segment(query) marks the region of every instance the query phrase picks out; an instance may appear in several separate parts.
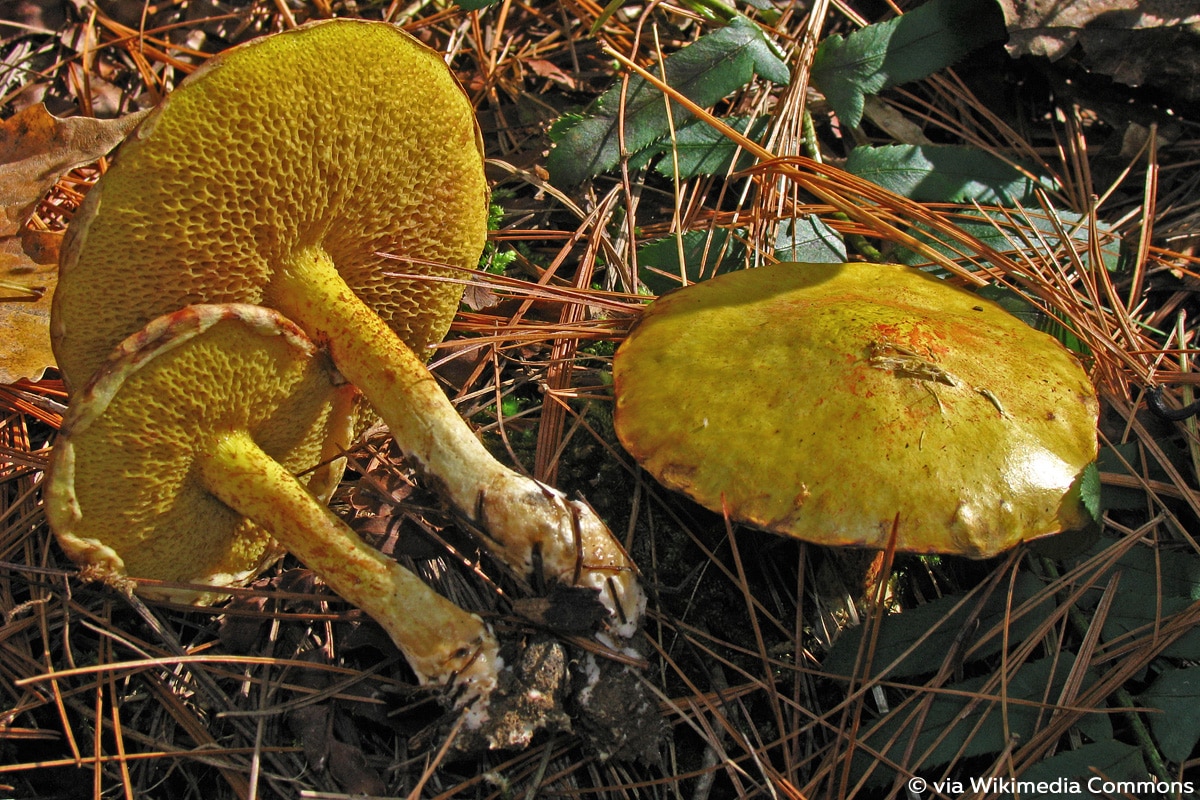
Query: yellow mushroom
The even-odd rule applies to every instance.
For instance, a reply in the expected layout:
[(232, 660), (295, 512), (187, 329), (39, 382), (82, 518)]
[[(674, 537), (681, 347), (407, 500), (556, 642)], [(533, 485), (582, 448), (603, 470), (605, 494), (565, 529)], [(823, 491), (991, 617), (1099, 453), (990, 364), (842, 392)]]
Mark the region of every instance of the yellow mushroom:
[(670, 293), (655, 301), (615, 355), (616, 431), (624, 447), (664, 485), (684, 492), (706, 507), (767, 530), (823, 544), (885, 548), (895, 532), (897, 550), (987, 557), (1031, 538), (1085, 525), (1089, 518), (1078, 493), (1081, 473), (1097, 457), (1096, 392), (1078, 361), (1053, 338), (1024, 324), (994, 303), (916, 270), (894, 264), (782, 264), (726, 274)]
[[(45, 502), (47, 516), (65, 552), (112, 585), (128, 584), (130, 575), (178, 583), (229, 586), (257, 573), (273, 549), (263, 531), (307, 564), (344, 598), (367, 612), (387, 630), (423, 683), (454, 684), (462, 704), (487, 696), (496, 686), (501, 665), (496, 640), (482, 620), (441, 597), (413, 574), (365, 543), (294, 475), (307, 473), (346, 446), (356, 390), (339, 379), (327, 360), (293, 323), (260, 305), (193, 305), (158, 319), (123, 342), (87, 385), (76, 390), (53, 451)], [(187, 590), (168, 586), (146, 592), (180, 599)], [(480, 720), (485, 703), (471, 711)]]
[(444, 336), (461, 295), (461, 271), (475, 267), (485, 240), (488, 196), (474, 111), (440, 56), (392, 25), (338, 19), (309, 25), (231, 49), (210, 61), (174, 90), (121, 148), (115, 166), (93, 187), (67, 233), (51, 323), (55, 354), (69, 387), (82, 386), (116, 344), (157, 317), (195, 303), (254, 303), (280, 310), (330, 353), (338, 370), (367, 397), (403, 449), (435, 482), (452, 505), (485, 530), (491, 550), (524, 575), (540, 567), (549, 581), (595, 588), (621, 633), (632, 633), (645, 606), (632, 563), (590, 506), (498, 464), (464, 423), (424, 365), (432, 346)]

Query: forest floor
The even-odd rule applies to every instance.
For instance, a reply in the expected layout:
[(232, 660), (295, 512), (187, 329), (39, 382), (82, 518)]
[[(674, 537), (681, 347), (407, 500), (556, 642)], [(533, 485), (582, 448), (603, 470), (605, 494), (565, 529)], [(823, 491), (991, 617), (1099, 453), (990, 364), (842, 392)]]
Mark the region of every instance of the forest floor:
[[(1160, 386), (1168, 412), (1194, 401), (1200, 196), (1200, 54), (1196, 20), (1129, 19), (1088, 2), (1069, 3), (1074, 26), (1038, 25), (1034, 3), (899, 3), (910, 23), (897, 27), (893, 3), (682, 0), (600, 7), (589, 0), (502, 1), (469, 9), (441, 2), (61, 2), (0, 0), (0, 115), (7, 120), (41, 102), (55, 116), (112, 119), (154, 106), (209, 56), (248, 40), (331, 15), (391, 21), (445, 55), (479, 117), (492, 195), (494, 231), (434, 369), (460, 410), (502, 461), (590, 502), (636, 562), (650, 601), (644, 625), (628, 646), (551, 622), (544, 592), (478, 553), (467, 531), (378, 427), (357, 441), (331, 507), (369, 542), (408, 565), (458, 605), (482, 615), (512, 648), (550, 647), (571, 665), (602, 664), (610, 692), (590, 718), (577, 707), (582, 668), (567, 671), (570, 725), (539, 733), (522, 749), (461, 753), (462, 722), (436, 689), (422, 687), (384, 632), (289, 556), (226, 601), (206, 607), (143, 600), (81, 578), (45, 522), (40, 489), (68, 398), (44, 350), (46, 374), (10, 375), (0, 400), (0, 798), (523, 797), (795, 798), (1012, 796), (1004, 780), (1025, 780), (1019, 796), (1190, 797), (1200, 785), (1200, 668), (1200, 422), (1152, 413), (1147, 393)], [(651, 296), (722, 273), (779, 261), (904, 261), (995, 299), (1075, 352), (1099, 395), (1099, 457), (1082, 490), (1094, 524), (983, 559), (825, 547), (744, 527), (657, 484), (622, 448), (613, 431), (612, 356)], [(109, 159), (67, 165), (6, 236), (55, 244)], [(53, 283), (54, 258), (13, 258), (0, 318), (13, 320), (12, 300)], [(636, 73), (666, 64), (670, 89), (698, 103), (699, 123)], [(11, 124), (0, 135), (0, 170), (16, 158)], [(33, 325), (45, 327), (49, 293), (39, 305)]]

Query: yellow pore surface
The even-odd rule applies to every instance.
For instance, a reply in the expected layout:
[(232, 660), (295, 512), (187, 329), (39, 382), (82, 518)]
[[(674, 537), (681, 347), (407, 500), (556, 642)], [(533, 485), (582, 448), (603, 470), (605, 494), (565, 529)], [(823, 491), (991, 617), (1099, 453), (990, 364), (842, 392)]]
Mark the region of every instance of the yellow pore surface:
[[(314, 469), (347, 444), (349, 434), (346, 406), (351, 386), (334, 387), (327, 364), (300, 335), (277, 327), (278, 317), (264, 309), (199, 307), (159, 320), (72, 403), (55, 456), (47, 499), (48, 514), (66, 553), (112, 583), (127, 577), (228, 586), (247, 581), (282, 553), (268, 534), (210, 495), (200, 478), (200, 464), (218, 436), (234, 431), (247, 431), (260, 447), (316, 493), (327, 497), (332, 488), (328, 470)], [(184, 591), (176, 599), (197, 599)]]
[[(399, 279), (388, 274), (448, 274), (423, 262), (474, 268), (485, 240), (487, 195), (480, 142), (471, 105), (440, 57), (395, 27), (382, 23), (343, 20), (319, 23), (249, 43), (218, 56), (183, 82), (121, 148), (115, 165), (91, 191), (70, 228), (62, 257), (62, 279), (55, 297), (53, 331), (56, 358), (69, 384), (80, 388), (116, 344), (154, 318), (192, 303), (271, 303), (271, 279), (300, 247), (321, 247), (328, 252), (347, 283), (421, 355), (444, 336), (462, 291), (453, 284)], [(383, 260), (381, 251), (403, 260)]]

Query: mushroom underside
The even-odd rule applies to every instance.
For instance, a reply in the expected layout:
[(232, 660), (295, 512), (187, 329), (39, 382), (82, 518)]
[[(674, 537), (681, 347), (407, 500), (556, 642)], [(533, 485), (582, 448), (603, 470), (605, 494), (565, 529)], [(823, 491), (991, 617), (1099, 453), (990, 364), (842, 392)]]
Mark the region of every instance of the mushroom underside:
[(497, 643), (484, 622), (448, 601), (395, 562), (365, 543), (295, 476), (306, 475), (346, 447), (354, 389), (343, 382), (298, 328), (274, 311), (257, 306), (234, 304), (189, 307), (162, 317), (126, 341), (86, 387), (75, 393), (53, 454), (46, 494), (47, 517), (66, 552), (112, 584), (155, 581), (158, 593), (206, 593), (195, 585), (229, 586), (257, 573), (267, 534), (321, 576), (342, 597), (363, 609), (386, 629), (423, 683), (455, 685), (464, 704), (487, 696), (496, 685), (500, 666)]
[(461, 272), (475, 268), (486, 237), (488, 191), (474, 110), (441, 57), (393, 25), (338, 19), (312, 24), (231, 49), (211, 60), (170, 94), (120, 150), (116, 163), (90, 191), (65, 240), (51, 327), (56, 356), (69, 386), (83, 384), (117, 343), (156, 317), (194, 303), (252, 303), (278, 308), (332, 355), (336, 368), (359, 389), (389, 427), (400, 448), (433, 478), (459, 513), (490, 530), (486, 542), (495, 555), (525, 576), (541, 565), (546, 581), (594, 587), (619, 632), (633, 633), (645, 605), (633, 564), (593, 510), (499, 464), (476, 438), (424, 366), (430, 347), (443, 337), (462, 293)]

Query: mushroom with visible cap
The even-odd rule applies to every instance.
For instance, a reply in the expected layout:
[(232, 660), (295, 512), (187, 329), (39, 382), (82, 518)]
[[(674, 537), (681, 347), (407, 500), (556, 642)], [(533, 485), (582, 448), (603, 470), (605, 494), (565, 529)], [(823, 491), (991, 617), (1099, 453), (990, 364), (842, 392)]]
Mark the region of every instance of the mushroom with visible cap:
[[(74, 394), (53, 451), (45, 505), (48, 518), (65, 552), (111, 584), (129, 580), (128, 576), (154, 575), (171, 582), (231, 585), (260, 570), (271, 537), (300, 558), (344, 598), (375, 618), (388, 632), (423, 683), (455, 683), (464, 705), (496, 687), (499, 665), (497, 643), (483, 621), (443, 598), (410, 572), (365, 543), (296, 477), (346, 447), (356, 390), (343, 382), (301, 330), (273, 310), (251, 305), (194, 305), (160, 318), (122, 343), (86, 386)], [(178, 590), (159, 591), (178, 600)]]
[(760, 528), (822, 544), (886, 548), (894, 530), (897, 550), (987, 557), (1033, 537), (1084, 526), (1089, 518), (1078, 493), (1081, 471), (1096, 458), (1098, 404), (1093, 386), (1077, 360), (1053, 338), (1026, 325), (995, 304), (920, 271), (897, 265), (784, 263), (726, 274), (673, 292), (654, 302), (615, 355), (616, 431), (624, 447), (662, 484), (686, 493), (704, 506)]
[(486, 531), (491, 550), (524, 575), (539, 566), (551, 581), (597, 589), (622, 633), (631, 634), (645, 605), (631, 561), (590, 507), (500, 465), (469, 429), (423, 364), (430, 348), (444, 336), (462, 293), (455, 271), (475, 268), (485, 240), (488, 191), (483, 171), (481, 141), (471, 105), (440, 56), (391, 24), (333, 19), (236, 46), (212, 59), (171, 92), (120, 149), (116, 163), (89, 192), (64, 240), (52, 322), (55, 355), (68, 386), (79, 386), (98, 368), (111, 348), (151, 320), (193, 303), (254, 303), (280, 310), (330, 353), (338, 370), (359, 389), (387, 424), (400, 447), (436, 482), (449, 502)]

